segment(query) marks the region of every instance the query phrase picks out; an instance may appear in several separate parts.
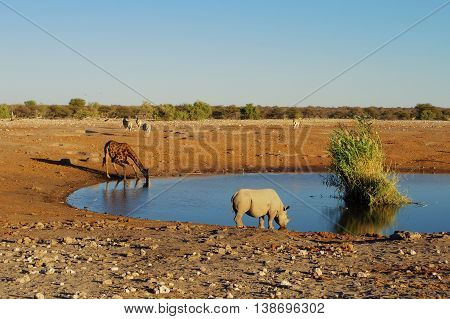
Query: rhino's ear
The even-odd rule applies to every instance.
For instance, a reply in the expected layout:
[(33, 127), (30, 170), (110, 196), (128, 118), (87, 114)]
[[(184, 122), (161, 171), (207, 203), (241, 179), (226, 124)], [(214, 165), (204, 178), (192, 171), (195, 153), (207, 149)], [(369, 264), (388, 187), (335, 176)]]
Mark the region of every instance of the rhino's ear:
[(286, 211), (291, 207), (289, 206), (287, 206), (283, 209)]

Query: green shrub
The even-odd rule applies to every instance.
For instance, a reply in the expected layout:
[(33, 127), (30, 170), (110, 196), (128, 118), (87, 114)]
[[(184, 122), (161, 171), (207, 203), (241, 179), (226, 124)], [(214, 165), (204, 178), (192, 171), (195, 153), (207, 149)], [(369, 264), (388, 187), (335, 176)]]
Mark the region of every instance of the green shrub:
[(97, 103), (92, 103), (87, 106), (81, 107), (77, 109), (73, 115), (75, 119), (83, 119), (88, 117), (93, 118), (98, 117), (99, 115), (99, 104)]
[(381, 234), (384, 229), (390, 227), (394, 224), (396, 215), (401, 207), (397, 205), (385, 205), (373, 207), (369, 206), (354, 206), (350, 205), (349, 207), (339, 207), (338, 210), (341, 216), (335, 226), (336, 233), (349, 233), (354, 235), (377, 234)]
[(215, 119), (232, 119), (236, 120), (241, 118), (241, 114), (240, 109), (238, 106), (234, 105), (230, 105), (228, 106), (217, 106), (213, 107), (213, 111), (212, 116)]
[(150, 119), (155, 118), (156, 114), (156, 110), (155, 107), (148, 102), (144, 101), (139, 110), (139, 115), (145, 118), (149, 118)]
[(186, 106), (187, 112), (189, 115), (189, 119), (192, 120), (202, 120), (206, 119), (210, 117), (212, 113), (212, 107), (208, 104), (204, 102), (200, 101), (196, 101), (193, 105), (189, 104)]
[(416, 114), (416, 118), (420, 120), (446, 120), (446, 118), (441, 109), (438, 108), (428, 103), (424, 104), (417, 104), (415, 108)]
[(70, 106), (74, 107), (79, 108), (86, 106), (86, 101), (84, 99), (78, 98), (74, 98), (70, 100), (69, 105)]
[(241, 109), (241, 118), (246, 119), (259, 119), (261, 118), (260, 114), (260, 110), (259, 107), (255, 106), (252, 104), (246, 104), (246, 106), (242, 108)]
[(336, 187), (338, 191), (349, 205), (352, 203), (372, 206), (385, 204), (398, 205), (408, 203), (409, 199), (398, 192), (396, 187), (397, 181), (396, 177), (389, 173), (384, 167), (385, 157), (379, 136), (372, 128), (372, 124), (366, 120), (358, 119), (358, 125), (356, 129), (347, 129), (342, 127), (334, 131), (331, 136), (328, 151), (331, 157), (331, 163), (330, 170), (332, 174), (326, 181), (326, 185)]
[(0, 118), (2, 119), (9, 118), (11, 117), (11, 113), (9, 107), (6, 105), (2, 104), (1, 106), (0, 104)]
[(13, 111), (15, 116), (19, 118), (33, 118), (38, 116), (39, 114), (39, 107), (35, 105), (27, 105), (29, 106), (23, 105), (17, 105), (12, 108)]
[(27, 106), (36, 106), (37, 104), (38, 103), (34, 100), (28, 100), (24, 102), (24, 105)]
[(55, 105), (52, 105), (48, 106), (46, 111), (44, 115), (45, 118), (53, 119), (62, 118), (67, 118), (72, 116), (72, 111), (66, 106)]

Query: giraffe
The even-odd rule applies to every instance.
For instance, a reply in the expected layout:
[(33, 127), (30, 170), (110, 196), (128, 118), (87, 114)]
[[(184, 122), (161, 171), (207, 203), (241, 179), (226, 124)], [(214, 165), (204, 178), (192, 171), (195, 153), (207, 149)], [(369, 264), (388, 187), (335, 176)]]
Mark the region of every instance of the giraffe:
[(123, 168), (123, 177), (126, 181), (126, 171), (125, 169), (126, 165), (130, 165), (133, 169), (136, 175), (136, 178), (139, 178), (138, 173), (135, 166), (137, 166), (144, 176), (146, 180), (146, 184), (148, 185), (149, 179), (149, 169), (145, 168), (144, 166), (136, 154), (132, 149), (127, 143), (119, 143), (111, 140), (106, 143), (104, 147), (104, 151), (103, 166), (107, 165), (106, 166), (106, 173), (108, 178), (110, 178), (108, 167), (108, 158), (110, 159), (113, 166), (118, 176), (117, 168), (115, 164), (117, 164)]

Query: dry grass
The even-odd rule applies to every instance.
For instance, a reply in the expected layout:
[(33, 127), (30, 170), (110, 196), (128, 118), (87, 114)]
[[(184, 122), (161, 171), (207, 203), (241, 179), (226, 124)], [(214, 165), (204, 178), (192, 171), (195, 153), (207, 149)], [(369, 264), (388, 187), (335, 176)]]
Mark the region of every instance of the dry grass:
[(381, 205), (401, 205), (411, 201), (396, 189), (397, 179), (395, 175), (385, 168), (385, 157), (379, 136), (372, 128), (372, 123), (365, 120), (359, 119), (357, 129), (349, 129), (342, 127), (334, 131), (331, 136), (328, 151), (331, 157), (331, 165), (330, 169), (333, 174), (326, 182), (327, 185), (336, 187), (343, 198), (348, 204), (359, 204), (372, 206)]

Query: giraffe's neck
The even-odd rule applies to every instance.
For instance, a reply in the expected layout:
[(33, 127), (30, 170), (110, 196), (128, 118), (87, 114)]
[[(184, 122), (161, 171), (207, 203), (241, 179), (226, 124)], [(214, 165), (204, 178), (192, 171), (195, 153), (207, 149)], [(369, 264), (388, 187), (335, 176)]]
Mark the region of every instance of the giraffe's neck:
[(135, 163), (138, 167), (143, 174), (144, 172), (145, 168), (141, 161), (140, 161), (138, 157), (134, 152), (135, 151), (130, 150), (129, 155), (129, 156)]

